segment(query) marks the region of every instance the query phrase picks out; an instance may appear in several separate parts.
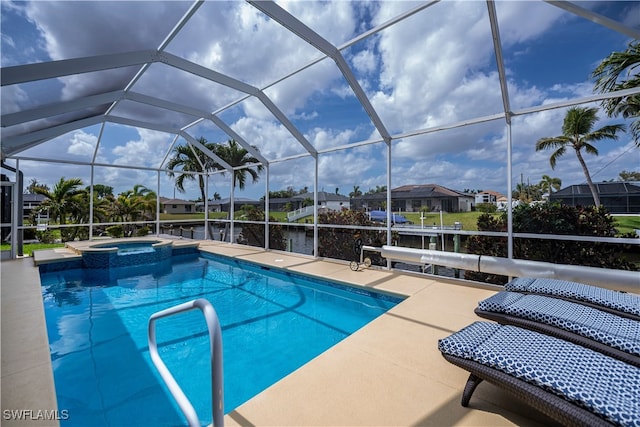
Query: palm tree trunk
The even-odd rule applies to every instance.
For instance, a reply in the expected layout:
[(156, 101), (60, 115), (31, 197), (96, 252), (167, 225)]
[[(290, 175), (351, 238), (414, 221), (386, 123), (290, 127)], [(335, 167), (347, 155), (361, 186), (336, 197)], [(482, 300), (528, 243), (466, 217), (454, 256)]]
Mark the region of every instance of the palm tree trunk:
[(205, 181), (203, 175), (198, 175), (198, 178), (202, 201), (204, 204), (207, 199), (207, 195), (205, 191)]
[(587, 182), (592, 194), (594, 201), (595, 206), (598, 207), (600, 206), (600, 201), (598, 193), (596, 188), (592, 181), (586, 164), (579, 150), (576, 150), (577, 157), (583, 169)]

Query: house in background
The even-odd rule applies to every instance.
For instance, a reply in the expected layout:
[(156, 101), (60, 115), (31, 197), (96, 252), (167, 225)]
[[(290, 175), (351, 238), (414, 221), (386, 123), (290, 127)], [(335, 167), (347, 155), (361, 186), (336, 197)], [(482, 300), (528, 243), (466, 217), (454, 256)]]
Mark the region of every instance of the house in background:
[[(25, 221), (30, 217), (34, 210), (38, 208), (47, 197), (43, 195), (39, 194), (26, 193), (22, 195), (23, 213), (23, 217)], [(48, 217), (46, 212), (41, 215), (47, 217)]]
[[(618, 182), (606, 182), (594, 183), (598, 192), (601, 204), (612, 214), (640, 214), (640, 186), (629, 182), (616, 181)], [(571, 206), (593, 206), (594, 202), (590, 187), (586, 184), (580, 184), (578, 185), (573, 185), (552, 193), (548, 199), (552, 202), (557, 202)]]
[[(270, 210), (276, 211), (295, 210), (302, 209), (304, 206), (307, 199), (313, 201), (314, 195), (312, 192), (299, 194), (288, 198), (272, 198), (269, 200), (270, 206)], [(333, 210), (350, 209), (351, 206), (349, 197), (339, 194), (322, 191), (318, 191), (318, 206), (320, 209)]]
[[(255, 200), (246, 198), (238, 197), (234, 197), (234, 211), (238, 211), (242, 209), (242, 207), (246, 205), (250, 205), (260, 209), (264, 209), (264, 200)], [(208, 208), (210, 212), (230, 212), (230, 198), (224, 198), (219, 200), (210, 200), (208, 203)], [(204, 205), (200, 202), (199, 210), (204, 212)]]
[[(509, 198), (506, 197), (508, 196), (501, 196), (497, 199), (496, 203), (497, 209), (500, 212), (506, 212), (508, 209), (509, 202)], [(523, 203), (519, 200), (511, 198), (510, 201), (512, 209), (513, 209)]]
[(488, 203), (493, 204), (497, 206), (499, 201), (505, 201), (508, 199), (503, 194), (490, 190), (485, 190), (475, 194), (475, 205), (483, 203)]
[(188, 214), (196, 212), (196, 202), (190, 201), (179, 199), (171, 199), (160, 197), (160, 212), (166, 214)]
[[(425, 209), (429, 211), (458, 212), (466, 212), (471, 211), (475, 201), (474, 195), (464, 193), (435, 184), (427, 184), (423, 185), (407, 185), (395, 188), (391, 190), (391, 195), (392, 203), (391, 210), (394, 212), (419, 212)], [(353, 209), (363, 209), (368, 211), (375, 210), (385, 210), (386, 200), (386, 192), (369, 194), (353, 198), (351, 205)]]

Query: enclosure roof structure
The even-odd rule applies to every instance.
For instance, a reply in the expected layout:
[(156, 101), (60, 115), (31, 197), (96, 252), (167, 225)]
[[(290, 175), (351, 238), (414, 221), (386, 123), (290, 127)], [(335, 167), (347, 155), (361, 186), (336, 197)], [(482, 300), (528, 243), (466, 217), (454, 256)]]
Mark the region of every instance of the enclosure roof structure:
[[(600, 182), (594, 184), (598, 192), (601, 196), (610, 195), (632, 195), (640, 194), (640, 186), (629, 182)], [(580, 185), (573, 185), (557, 191), (552, 194), (554, 197), (567, 196), (582, 196), (590, 198), (592, 197), (592, 192), (587, 184), (582, 184)]]
[[(164, 171), (172, 150), (180, 144), (196, 147), (229, 170), (234, 169), (198, 140), (204, 134), (209, 141), (234, 139), (263, 165), (376, 144), (386, 145), (407, 140), (423, 145), (430, 134), (493, 122), (509, 123), (515, 117), (583, 103), (595, 102), (614, 95), (583, 92), (582, 96), (521, 104), (514, 92), (509, 62), (527, 50), (518, 28), (527, 23), (515, 21), (517, 7), (527, 7), (556, 16), (550, 22), (569, 24), (579, 21), (629, 40), (640, 38), (639, 28), (572, 2), (455, 2), (335, 2), (324, 8), (313, 2), (234, 1), (156, 2), (100, 2), (74, 3), (51, 1), (28, 4), (23, 12), (35, 21), (47, 45), (48, 57), (13, 56), (9, 64), (5, 53), (1, 70), (2, 100), (2, 159), (53, 160), (78, 164), (120, 165)], [(467, 38), (483, 37), (488, 51), (478, 52), (477, 65), (461, 71), (459, 90), (468, 90), (466, 108), (445, 103), (455, 88), (442, 95), (437, 81), (405, 87), (412, 67), (423, 70), (425, 77), (435, 72), (428, 61), (434, 50), (430, 40), (471, 13), (481, 16), (479, 28), (470, 28)], [(125, 161), (108, 160), (102, 151), (121, 128), (132, 128), (159, 142), (146, 144), (144, 154)], [(102, 42), (90, 44), (91, 32), (73, 33), (74, 28), (61, 29), (54, 41), (43, 17), (67, 13), (91, 21)], [(394, 66), (391, 39), (407, 32), (413, 32), (413, 44), (425, 46), (425, 58), (404, 56), (399, 67)], [(52, 155), (38, 149), (42, 144), (71, 139), (79, 131), (94, 135), (82, 157), (78, 151), (60, 143), (58, 152)], [(463, 83), (476, 78), (477, 69), (484, 79), (494, 81), (496, 96), (490, 108)], [(440, 56), (450, 55), (446, 61), (458, 61), (446, 38), (439, 39)], [(10, 26), (3, 26), (3, 40), (18, 37)], [(414, 117), (398, 113), (410, 102)], [(330, 106), (320, 112), (320, 104)], [(632, 88), (624, 94), (639, 92)]]

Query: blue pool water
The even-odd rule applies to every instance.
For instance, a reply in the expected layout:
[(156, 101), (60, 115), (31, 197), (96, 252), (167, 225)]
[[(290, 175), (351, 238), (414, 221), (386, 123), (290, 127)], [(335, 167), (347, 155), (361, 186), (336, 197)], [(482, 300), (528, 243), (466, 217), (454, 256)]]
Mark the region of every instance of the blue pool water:
[[(166, 261), (99, 274), (89, 269), (75, 269), (40, 273), (59, 410), (68, 410), (69, 418), (61, 422), (62, 426), (172, 426), (185, 424), (184, 418), (163, 384), (150, 360), (147, 345), (148, 317), (156, 311), (198, 298), (208, 299), (217, 310), (223, 333), (224, 359), (225, 413), (230, 411), (377, 317), (399, 302), (398, 298), (367, 292), (223, 257), (196, 254), (173, 257)], [(203, 424), (211, 424), (208, 336), (203, 315), (196, 310), (158, 321), (156, 325), (159, 353), (193, 404)]]

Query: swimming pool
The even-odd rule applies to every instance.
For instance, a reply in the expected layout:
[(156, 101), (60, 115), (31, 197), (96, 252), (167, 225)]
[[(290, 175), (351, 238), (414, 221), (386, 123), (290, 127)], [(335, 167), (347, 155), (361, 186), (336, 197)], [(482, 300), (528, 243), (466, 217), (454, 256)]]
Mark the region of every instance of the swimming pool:
[[(267, 269), (251, 263), (205, 254), (175, 256), (166, 261), (138, 268), (128, 267), (126, 273), (98, 275), (90, 270), (74, 269), (41, 273), (41, 280), (59, 410), (68, 409), (69, 419), (61, 421), (63, 426), (84, 425), (100, 426), (165, 425), (184, 425), (185, 421), (151, 363), (147, 346), (147, 322), (150, 315), (159, 310), (198, 298), (208, 299), (217, 311), (223, 331), (225, 398), (225, 413), (230, 411), (349, 335), (399, 302), (399, 298), (352, 288), (276, 269)], [(197, 310), (157, 321), (158, 348), (161, 356), (193, 404), (204, 424), (211, 423), (208, 337), (203, 317)]]

